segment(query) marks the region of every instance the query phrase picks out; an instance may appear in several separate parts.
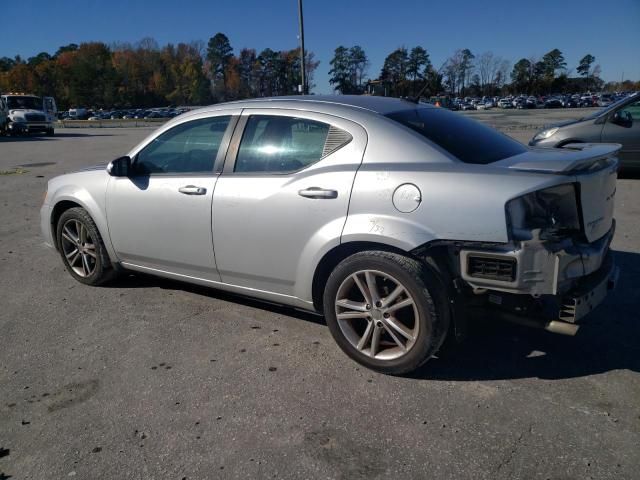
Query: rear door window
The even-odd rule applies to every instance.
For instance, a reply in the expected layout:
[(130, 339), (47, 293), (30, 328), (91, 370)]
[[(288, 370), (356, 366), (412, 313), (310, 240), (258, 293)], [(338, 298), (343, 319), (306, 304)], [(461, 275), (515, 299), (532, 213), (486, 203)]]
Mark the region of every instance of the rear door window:
[(501, 133), (479, 122), (468, 118), (463, 115), (440, 108), (417, 108), (388, 114), (387, 116), (418, 133), (443, 149), (464, 163), (479, 164), (487, 164), (497, 161), (522, 153), (527, 150), (525, 146)]
[(280, 173), (293, 172), (306, 167), (322, 159), (328, 134), (331, 127), (327, 124), (312, 120), (293, 117), (269, 115), (252, 115), (248, 119), (239, 147), (234, 171), (241, 173), (259, 172), (270, 173)]

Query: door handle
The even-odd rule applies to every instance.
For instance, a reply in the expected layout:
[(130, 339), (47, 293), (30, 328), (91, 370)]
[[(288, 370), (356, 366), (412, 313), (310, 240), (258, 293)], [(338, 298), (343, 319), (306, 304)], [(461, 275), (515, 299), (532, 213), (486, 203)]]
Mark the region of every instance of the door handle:
[(205, 195), (206, 193), (206, 188), (192, 185), (188, 185), (179, 188), (179, 192), (188, 195)]
[(303, 197), (315, 199), (333, 199), (337, 198), (338, 194), (337, 190), (325, 189), (318, 187), (310, 187), (310, 188), (299, 190), (298, 194)]

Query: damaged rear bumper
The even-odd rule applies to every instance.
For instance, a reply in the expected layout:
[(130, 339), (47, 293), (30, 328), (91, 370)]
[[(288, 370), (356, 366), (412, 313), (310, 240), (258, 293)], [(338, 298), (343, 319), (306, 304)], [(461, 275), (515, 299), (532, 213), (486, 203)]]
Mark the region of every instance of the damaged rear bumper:
[[(591, 243), (581, 243), (568, 239), (557, 241), (542, 241), (537, 239), (520, 242), (518, 246), (507, 245), (490, 249), (461, 249), (459, 254), (460, 260), (460, 270), (462, 279), (475, 290), (493, 290), (517, 294), (527, 294), (535, 296), (562, 294), (571, 289), (582, 278), (600, 270), (607, 256), (615, 231), (615, 221), (610, 230), (601, 238)], [(507, 265), (511, 265), (511, 270), (507, 270)]]
[[(541, 327), (553, 332), (572, 335), (577, 332), (579, 323), (600, 304), (604, 301), (609, 291), (615, 288), (619, 272), (609, 248), (615, 229), (615, 223), (606, 235), (593, 243), (583, 244), (568, 240), (561, 242), (522, 242), (518, 249), (503, 248), (488, 250), (464, 249), (460, 251), (460, 270), (462, 279), (471, 287), (473, 292), (470, 304), (494, 316), (498, 315), (503, 319), (531, 326)], [(494, 267), (489, 263), (492, 258), (501, 259)], [(474, 263), (474, 258), (479, 256), (483, 261)]]

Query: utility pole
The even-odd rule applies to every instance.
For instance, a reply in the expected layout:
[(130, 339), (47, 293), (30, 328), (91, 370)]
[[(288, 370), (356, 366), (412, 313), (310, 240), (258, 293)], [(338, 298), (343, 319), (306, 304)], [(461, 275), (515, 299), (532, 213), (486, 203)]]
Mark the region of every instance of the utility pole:
[(302, 0), (298, 0), (299, 25), (300, 41), (300, 56), (301, 78), (301, 84), (299, 88), (300, 93), (304, 95), (307, 93), (307, 87), (305, 71), (305, 56), (304, 35), (303, 12), (302, 4)]

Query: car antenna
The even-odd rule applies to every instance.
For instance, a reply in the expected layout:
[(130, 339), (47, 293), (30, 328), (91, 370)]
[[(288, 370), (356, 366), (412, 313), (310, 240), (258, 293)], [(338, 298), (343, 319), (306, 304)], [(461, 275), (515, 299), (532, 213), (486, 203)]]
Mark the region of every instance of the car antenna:
[(404, 100), (409, 101), (413, 103), (418, 104), (421, 96), (428, 87), (428, 82), (425, 82), (424, 86), (420, 90), (417, 95), (404, 97)]

